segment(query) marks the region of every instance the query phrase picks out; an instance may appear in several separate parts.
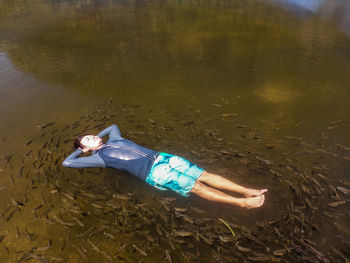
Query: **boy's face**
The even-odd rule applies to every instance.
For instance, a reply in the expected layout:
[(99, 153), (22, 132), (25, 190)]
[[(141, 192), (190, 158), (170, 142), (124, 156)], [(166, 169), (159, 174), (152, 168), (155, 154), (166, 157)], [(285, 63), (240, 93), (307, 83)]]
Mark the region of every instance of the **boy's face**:
[(88, 149), (90, 150), (94, 150), (96, 149), (103, 144), (103, 142), (101, 138), (97, 136), (91, 135), (86, 135), (81, 139), (80, 143), (83, 147)]

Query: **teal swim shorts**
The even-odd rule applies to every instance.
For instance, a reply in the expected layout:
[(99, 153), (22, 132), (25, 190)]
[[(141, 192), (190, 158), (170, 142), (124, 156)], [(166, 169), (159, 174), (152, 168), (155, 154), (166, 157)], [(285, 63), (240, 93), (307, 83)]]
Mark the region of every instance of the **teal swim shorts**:
[(203, 169), (199, 167), (185, 159), (171, 154), (161, 152), (156, 159), (146, 179), (146, 182), (155, 187), (161, 190), (166, 190), (170, 189), (188, 198), (189, 193), (192, 189), (196, 181), (199, 177), (204, 171)]

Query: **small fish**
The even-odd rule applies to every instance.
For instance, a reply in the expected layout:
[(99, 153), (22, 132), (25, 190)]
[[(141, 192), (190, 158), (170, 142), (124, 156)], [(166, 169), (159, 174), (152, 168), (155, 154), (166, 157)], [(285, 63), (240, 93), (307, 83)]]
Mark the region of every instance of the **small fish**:
[(105, 206), (95, 203), (91, 203), (91, 206), (98, 209), (103, 209), (104, 207)]
[(197, 213), (202, 213), (200, 214), (206, 213), (204, 211), (200, 209), (195, 207), (191, 207), (191, 209), (195, 211)]
[(129, 195), (117, 194), (113, 194), (113, 197), (117, 198), (115, 199), (125, 200), (129, 200), (131, 197)]
[(248, 257), (248, 259), (250, 259), (252, 261), (260, 261), (258, 262), (265, 261), (271, 261), (271, 258), (267, 256), (259, 256), (257, 257)]
[(50, 224), (53, 224), (51, 225), (55, 224), (55, 222), (51, 220), (46, 216), (41, 218), (43, 219)]
[(30, 253), (27, 254), (30, 256), (34, 259), (42, 263), (48, 263), (49, 261), (48, 259), (41, 256), (40, 256)]
[(88, 234), (88, 238), (89, 237), (99, 232), (104, 230), (105, 229), (109, 227), (105, 225), (102, 225), (101, 227), (94, 231)]
[(88, 251), (86, 247), (81, 243), (79, 243), (79, 247), (84, 254), (87, 255)]
[(71, 126), (67, 124), (65, 124), (63, 128), (60, 130), (63, 131), (69, 128)]
[(174, 209), (176, 212), (183, 213), (187, 211), (187, 208), (179, 208), (175, 207)]
[(165, 253), (166, 259), (170, 262), (168, 263), (172, 263), (172, 260), (170, 251), (167, 249), (166, 248)]
[(27, 158), (32, 152), (32, 150), (29, 150), (25, 155)]
[(262, 158), (258, 156), (256, 156), (256, 159), (261, 162), (267, 165), (271, 165), (273, 163), (269, 160), (267, 160)]
[(226, 243), (233, 242), (234, 240), (233, 236), (231, 235), (219, 235), (219, 237), (220, 241)]
[(222, 114), (222, 117), (235, 117), (238, 115), (235, 113), (226, 113)]
[(305, 246), (309, 248), (318, 258), (319, 260), (320, 258), (321, 262), (330, 262), (326, 259), (325, 255), (313, 247), (314, 246), (318, 245), (316, 244), (315, 243), (310, 241), (311, 240), (304, 239), (302, 242)]
[(34, 233), (30, 233), (27, 228), (26, 226), (25, 231), (25, 233), (29, 240), (32, 241), (34, 240), (34, 235), (35, 237)]
[(68, 233), (69, 234), (65, 237), (67, 238), (65, 239), (61, 248), (61, 252), (62, 251), (65, 249), (66, 245), (70, 238), (70, 234)]
[(117, 250), (115, 254), (113, 255), (115, 256), (119, 253), (126, 248), (127, 244), (122, 244)]
[(6, 235), (0, 235), (0, 243), (1, 243), (3, 239), (4, 239)]
[(103, 234), (112, 239), (116, 239), (114, 238), (116, 237), (111, 234), (104, 232), (103, 233)]
[(94, 199), (96, 199), (96, 195), (89, 193), (85, 192), (81, 192), (80, 194), (87, 197)]
[(44, 251), (50, 248), (52, 244), (52, 240), (50, 239), (48, 239), (48, 245), (44, 247), (40, 247), (35, 250), (39, 251)]
[[(270, 251), (270, 248), (267, 246), (261, 241), (255, 237), (250, 233), (245, 233), (248, 231), (242, 232), (242, 234), (247, 238), (255, 242), (256, 243), (261, 245), (264, 246), (266, 251)], [(243, 231), (242, 225), (241, 228)]]
[(41, 193), (40, 193), (39, 197), (40, 195), (40, 199), (43, 205), (47, 204), (46, 203), (45, 199), (44, 198)]
[(74, 245), (71, 246), (74, 247), (78, 252), (81, 256), (82, 257), (86, 259), (88, 259), (87, 254), (82, 251), (78, 246)]
[(190, 217), (186, 215), (183, 215), (184, 220), (190, 223), (190, 224), (194, 224), (194, 220)]
[(10, 213), (6, 219), (6, 221), (9, 221), (13, 216), (16, 211), (17, 213), (17, 209), (14, 210)]
[(330, 155), (331, 156), (335, 157), (339, 156), (339, 155), (328, 151), (323, 149), (317, 149), (318, 152)]
[(134, 244), (132, 246), (141, 254), (144, 256), (147, 256), (147, 253), (138, 247)]
[(176, 248), (171, 239), (169, 238), (168, 237), (168, 242), (170, 246), (174, 251)]
[(163, 197), (162, 200), (169, 203), (178, 200), (174, 197)]
[(84, 227), (84, 224), (78, 219), (74, 217), (72, 219), (77, 222), (79, 226)]
[(286, 254), (287, 252), (287, 250), (285, 249), (276, 249), (278, 250), (274, 250), (273, 253), (274, 255), (278, 256), (282, 256)]
[(68, 198), (68, 199), (73, 201), (74, 199), (75, 201), (75, 198), (73, 194), (71, 193), (67, 193), (61, 192), (61, 194)]
[(12, 198), (11, 199), (12, 204), (18, 207), (24, 207), (24, 204), (22, 202), (15, 200)]
[[(19, 238), (20, 236), (20, 232), (18, 226), (16, 226), (16, 238)], [(0, 242), (1, 242), (1, 241), (0, 240)]]
[(252, 250), (250, 248), (239, 246), (236, 242), (235, 246), (241, 251), (246, 252), (251, 252)]
[(211, 245), (212, 245), (212, 240), (211, 239), (206, 237), (200, 233), (197, 233), (197, 237), (198, 235), (206, 244)]
[(51, 122), (41, 125), (36, 125), (36, 127), (40, 130), (44, 129), (56, 123), (53, 122)]
[(330, 130), (334, 129), (338, 127), (338, 125), (335, 125), (327, 127), (328, 130)]
[(100, 251), (100, 250), (93, 242), (88, 239), (87, 238), (87, 242), (92, 246), (93, 250), (94, 250), (99, 253)]
[(58, 262), (63, 261), (64, 261), (64, 258), (50, 257), (51, 260), (56, 261), (60, 261)]
[(86, 231), (81, 233), (76, 236), (81, 237), (82, 237), (86, 235), (92, 231), (92, 230), (96, 228), (94, 227), (90, 227), (90, 228), (86, 230)]
[(162, 232), (160, 227), (157, 223), (156, 226), (156, 230), (159, 236), (162, 236)]
[(65, 226), (67, 226), (71, 227), (75, 225), (75, 224), (71, 222), (67, 222), (58, 217), (56, 214), (53, 214), (52, 217), (59, 223)]
[(26, 144), (26, 146), (30, 145), (34, 140), (35, 139), (33, 139), (29, 140)]
[(5, 155), (4, 159), (2, 160), (6, 163), (9, 163), (13, 156), (13, 154), (11, 155)]
[(106, 258), (111, 261), (112, 261), (112, 258), (104, 251), (100, 251), (99, 253), (101, 254)]
[(162, 202), (161, 203), (165, 209), (166, 211), (170, 212), (170, 208), (169, 207), (166, 203)]
[[(43, 146), (42, 149), (45, 149), (48, 144), (48, 141), (46, 141)], [(47, 149), (47, 151), (48, 151), (48, 150)]]
[(345, 188), (340, 186), (338, 186), (337, 189), (343, 193), (347, 195), (350, 195), (350, 189)]
[(333, 247), (331, 247), (331, 250), (336, 254), (344, 259), (344, 262), (348, 262), (347, 257), (346, 259), (346, 255), (345, 257), (344, 254), (339, 250)]
[(188, 231), (182, 230), (177, 230), (174, 232), (174, 236), (184, 237), (188, 237), (193, 235), (194, 234)]
[(335, 207), (336, 207), (345, 203), (347, 202), (345, 201), (336, 201), (338, 202), (334, 202), (328, 203), (328, 206)]
[(314, 178), (313, 177), (309, 177), (314, 184), (317, 185), (320, 190), (324, 190), (321, 186), (319, 182)]
[(23, 174), (24, 166), (22, 166), (19, 172), (19, 176), (17, 177), (21, 178)]
[(338, 150), (343, 151), (349, 151), (350, 149), (350, 147), (347, 147), (343, 145), (339, 144), (335, 144), (335, 146), (336, 146)]

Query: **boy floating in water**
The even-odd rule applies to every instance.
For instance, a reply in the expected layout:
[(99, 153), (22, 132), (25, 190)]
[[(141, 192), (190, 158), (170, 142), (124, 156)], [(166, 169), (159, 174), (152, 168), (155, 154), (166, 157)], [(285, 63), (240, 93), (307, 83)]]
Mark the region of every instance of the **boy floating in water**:
[[(250, 209), (259, 207), (263, 205), (265, 198), (264, 194), (268, 189), (259, 190), (247, 188), (234, 183), (221, 176), (207, 172), (186, 160), (180, 157), (170, 154), (156, 151), (146, 148), (126, 139), (122, 138), (120, 131), (117, 125), (112, 125), (102, 131), (97, 136), (86, 134), (81, 136), (75, 140), (74, 145), (76, 149), (62, 164), (67, 167), (79, 168), (88, 167), (112, 167), (122, 171), (128, 172), (136, 176), (159, 189), (164, 190), (170, 189), (186, 197), (191, 193), (198, 195), (203, 198), (214, 201), (219, 202), (236, 205)], [(245, 196), (245, 198), (236, 198), (214, 188), (236, 192)], [(81, 153), (91, 151), (93, 152), (90, 156), (77, 158)], [(108, 142), (104, 144), (101, 138), (107, 135), (109, 134)]]

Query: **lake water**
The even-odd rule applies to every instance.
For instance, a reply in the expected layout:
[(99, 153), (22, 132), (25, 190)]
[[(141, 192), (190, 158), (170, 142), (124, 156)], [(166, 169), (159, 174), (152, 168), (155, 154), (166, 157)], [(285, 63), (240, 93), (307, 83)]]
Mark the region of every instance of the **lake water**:
[[(0, 222), (0, 262), (9, 262), (250, 262), (260, 261), (303, 262), (343, 262), (350, 257), (350, 232), (347, 227), (350, 219), (350, 135), (350, 4), (345, 1), (322, 0), (316, 1), (168, 1), (0, 1)], [(150, 148), (183, 156), (207, 170), (224, 176), (249, 187), (269, 189), (263, 208), (250, 210), (211, 203), (192, 195), (187, 199), (170, 192), (159, 191), (132, 177), (112, 169), (66, 169), (60, 164), (73, 150), (72, 143), (77, 135), (88, 132), (96, 134), (110, 124), (117, 124), (124, 137)], [(218, 219), (223, 219), (234, 230), (235, 238), (225, 224)]]

